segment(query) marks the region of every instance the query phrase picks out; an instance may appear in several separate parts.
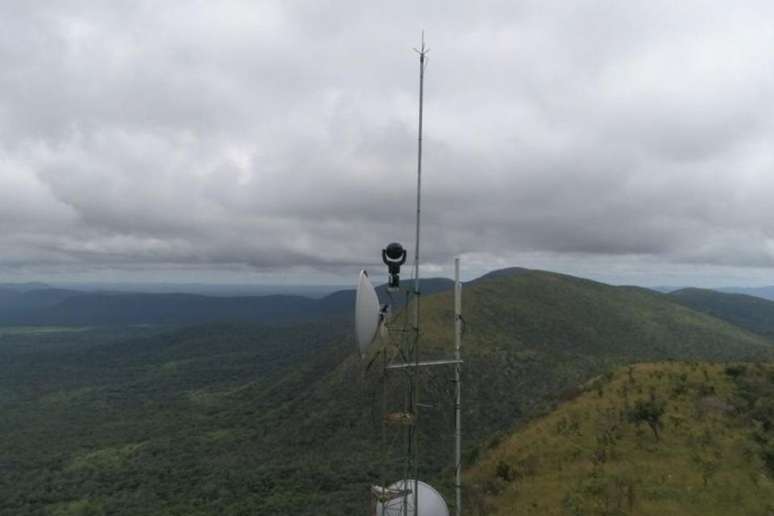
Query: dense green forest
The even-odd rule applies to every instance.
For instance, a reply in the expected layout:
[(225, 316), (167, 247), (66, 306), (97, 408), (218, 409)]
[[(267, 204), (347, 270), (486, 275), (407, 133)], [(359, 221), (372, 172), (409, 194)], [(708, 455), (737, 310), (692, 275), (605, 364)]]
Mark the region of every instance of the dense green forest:
[[(383, 464), (379, 399), (383, 388), (389, 397), (399, 380), (391, 377), (383, 383), (379, 351), (364, 361), (356, 355), (349, 321), (335, 318), (288, 324), (215, 323), (184, 328), (156, 327), (25, 329), (0, 334), (0, 515), (48, 514), (260, 514), (333, 515), (366, 513), (369, 485), (383, 482), (383, 470), (396, 479), (397, 466)], [(564, 275), (514, 269), (469, 283), (464, 290), (465, 332), (464, 408), (466, 461), (472, 465), (486, 452), (488, 440), (556, 407), (560, 400), (573, 396), (588, 379), (627, 363), (670, 359), (712, 361), (770, 361), (773, 345), (764, 337), (674, 302), (668, 296), (637, 288), (615, 287)], [(419, 413), (422, 477), (449, 493), (452, 440), (452, 372), (439, 369), (420, 378), (420, 393), (428, 408)], [(447, 355), (452, 343), (452, 293), (444, 291), (423, 297), (423, 352), (427, 357)]]

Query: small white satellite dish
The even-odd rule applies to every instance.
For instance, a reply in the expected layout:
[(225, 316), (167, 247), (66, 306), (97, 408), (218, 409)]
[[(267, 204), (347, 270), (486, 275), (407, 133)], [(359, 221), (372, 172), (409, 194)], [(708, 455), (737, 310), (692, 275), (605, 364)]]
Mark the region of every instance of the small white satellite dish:
[(361, 356), (365, 355), (375, 339), (381, 318), (378, 297), (375, 289), (369, 280), (366, 271), (360, 271), (358, 286), (356, 294), (355, 313), (355, 322), (356, 336)]
[[(389, 516), (413, 516), (416, 497), (413, 491), (415, 487), (415, 481), (410, 479), (396, 482), (383, 491), (387, 494), (397, 493), (393, 496), (383, 496), (388, 499), (383, 502), (377, 501), (375, 514)], [(446, 503), (442, 496), (432, 486), (418, 480), (418, 516), (449, 516), (449, 511)], [(404, 497), (407, 497), (407, 504), (408, 513), (404, 512)], [(407, 495), (401, 494), (409, 490)]]

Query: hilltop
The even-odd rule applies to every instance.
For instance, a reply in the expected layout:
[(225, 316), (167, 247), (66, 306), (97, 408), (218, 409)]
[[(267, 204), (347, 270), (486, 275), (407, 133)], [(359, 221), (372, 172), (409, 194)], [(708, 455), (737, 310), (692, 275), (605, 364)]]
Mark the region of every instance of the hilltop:
[(774, 508), (774, 420), (770, 409), (774, 406), (774, 389), (770, 380), (774, 371), (772, 364), (711, 364), (694, 362), (644, 364), (618, 369), (585, 384), (582, 394), (548, 415), (529, 423), (513, 434), (491, 442), (481, 462), (468, 471), (469, 514), (496, 515), (636, 514), (689, 515), (769, 514)]
[[(492, 273), (467, 285), (463, 292), (464, 314), (468, 328), (466, 347), (474, 354), (498, 349), (535, 351), (539, 353), (590, 354), (601, 356), (628, 356), (642, 360), (652, 357), (690, 358), (697, 353), (710, 358), (729, 359), (740, 354), (754, 355), (756, 351), (769, 352), (772, 348), (768, 341), (749, 331), (678, 304), (671, 297), (642, 288), (612, 286), (590, 280), (544, 271), (518, 269), (512, 274)], [(423, 309), (430, 342), (439, 347), (449, 347), (451, 340), (450, 327), (452, 292), (441, 292), (428, 300)]]
[(774, 301), (750, 295), (719, 292), (714, 290), (691, 288), (686, 288), (671, 293), (670, 297), (677, 302), (695, 310), (703, 312), (741, 327), (768, 337), (774, 337)]

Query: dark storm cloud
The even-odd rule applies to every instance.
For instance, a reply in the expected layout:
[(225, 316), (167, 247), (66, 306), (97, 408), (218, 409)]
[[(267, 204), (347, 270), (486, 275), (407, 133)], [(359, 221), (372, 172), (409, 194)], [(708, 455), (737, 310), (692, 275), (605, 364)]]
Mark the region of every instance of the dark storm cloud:
[(385, 241), (413, 239), (417, 63), (411, 51), (420, 27), (427, 28), (432, 49), (427, 81), (424, 254), (435, 265), (460, 252), (492, 265), (526, 256), (568, 256), (600, 263), (651, 260), (661, 263), (769, 267), (774, 265), (774, 205), (769, 201), (774, 161), (774, 77), (767, 53), (774, 39), (767, 23), (774, 11), (766, 1), (738, 6), (715, 2), (537, 2), (367, 4), (363, 2), (179, 2), (118, 4), (76, 2), (0, 4), (0, 269), (33, 268), (244, 267), (270, 271), (289, 269), (337, 271), (373, 262)]

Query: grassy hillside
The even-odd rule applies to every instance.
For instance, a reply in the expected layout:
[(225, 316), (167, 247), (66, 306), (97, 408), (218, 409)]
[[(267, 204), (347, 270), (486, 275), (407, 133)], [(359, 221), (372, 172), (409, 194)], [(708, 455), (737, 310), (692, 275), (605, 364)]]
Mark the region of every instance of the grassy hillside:
[(676, 362), (644, 364), (623, 368), (588, 383), (580, 396), (490, 446), (480, 463), (468, 471), (470, 514), (503, 515), (580, 515), (644, 514), (665, 515), (736, 515), (770, 514), (774, 509), (774, 384), (774, 368), (771, 364), (733, 365)]
[(774, 302), (763, 298), (742, 294), (726, 293), (704, 289), (689, 288), (672, 292), (669, 296), (677, 302), (695, 310), (708, 314), (754, 332), (770, 337), (774, 337)]
[[(0, 408), (0, 515), (50, 514), (168, 514), (333, 515), (365, 513), (369, 485), (382, 482), (379, 401), (382, 387), (393, 393), (400, 377), (393, 376), (383, 383), (379, 360), (368, 370), (355, 351), (349, 324), (332, 322), (281, 326), (215, 325), (94, 343), (95, 330), (56, 335), (27, 333), (4, 335), (0, 343)], [(674, 303), (665, 296), (639, 289), (620, 288), (557, 274), (520, 270), (475, 281), (465, 286), (465, 445), (468, 461), (475, 461), (481, 441), (549, 410), (590, 378), (618, 365), (645, 360), (756, 360), (772, 358), (772, 346), (764, 338)], [(421, 402), (433, 406), (420, 412), (421, 476), (448, 493), (453, 420), (451, 370), (436, 369), (421, 377)], [(422, 298), (424, 357), (439, 356), (451, 352), (452, 300), (449, 291)], [(386, 476), (396, 479), (397, 465)]]

